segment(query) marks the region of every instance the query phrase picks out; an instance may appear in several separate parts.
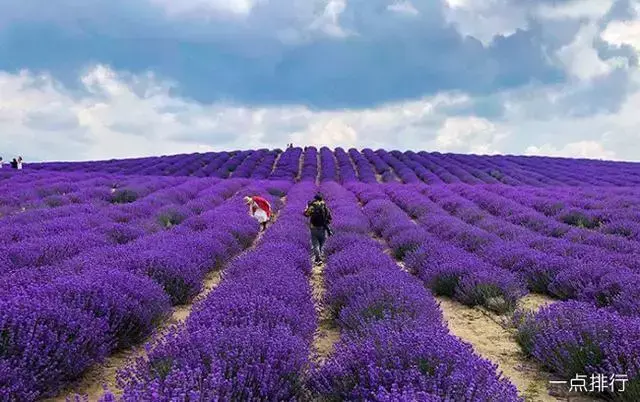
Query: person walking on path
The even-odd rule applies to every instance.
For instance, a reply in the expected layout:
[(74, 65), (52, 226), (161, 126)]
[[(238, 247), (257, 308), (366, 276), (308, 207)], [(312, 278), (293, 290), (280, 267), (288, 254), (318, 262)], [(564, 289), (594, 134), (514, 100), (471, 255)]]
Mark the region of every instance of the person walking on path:
[(249, 204), (249, 209), (250, 215), (254, 217), (261, 225), (261, 231), (265, 231), (267, 224), (271, 218), (272, 212), (270, 204), (267, 200), (262, 197), (258, 196), (248, 196), (243, 199), (248, 206)]
[(332, 219), (331, 213), (324, 200), (322, 194), (317, 193), (312, 201), (309, 202), (303, 214), (310, 219), (310, 225), (311, 239), (313, 250), (315, 263), (319, 265), (322, 264), (323, 254), (323, 250), (327, 234), (331, 235), (332, 233), (329, 226)]

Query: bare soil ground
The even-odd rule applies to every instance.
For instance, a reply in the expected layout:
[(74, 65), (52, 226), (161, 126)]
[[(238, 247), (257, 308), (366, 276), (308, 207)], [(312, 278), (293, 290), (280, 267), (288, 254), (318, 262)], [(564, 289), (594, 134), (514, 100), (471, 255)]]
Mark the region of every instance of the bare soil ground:
[(547, 391), (548, 377), (535, 365), (524, 356), (509, 331), (502, 327), (497, 321), (492, 319), (479, 309), (467, 307), (450, 299), (437, 297), (445, 319), (452, 334), (472, 345), (477, 354), (496, 363), (505, 376), (509, 378), (523, 396), (529, 401), (556, 401), (561, 400), (550, 396)]
[[(523, 354), (514, 337), (514, 330), (503, 324), (508, 317), (497, 315), (482, 308), (472, 308), (447, 298), (437, 297), (445, 319), (452, 334), (472, 345), (476, 353), (498, 365), (500, 371), (517, 387), (519, 392), (527, 402), (546, 402), (561, 401), (584, 402), (596, 401), (596, 399), (579, 395), (568, 395), (566, 386), (549, 384), (549, 380), (559, 380)], [(555, 301), (547, 296), (535, 294), (531, 294), (520, 300), (519, 307), (535, 310)]]
[(524, 297), (519, 300), (518, 307), (525, 309), (532, 310), (537, 310), (541, 307), (545, 306), (557, 301), (557, 300), (545, 295), (540, 294), (530, 293)]
[(314, 266), (310, 282), (312, 287), (313, 296), (319, 321), (317, 331), (315, 335), (313, 344), (314, 358), (319, 362), (324, 361), (332, 353), (334, 345), (340, 339), (340, 332), (326, 307), (323, 302), (324, 296), (326, 290), (324, 284), (324, 264), (318, 266)]

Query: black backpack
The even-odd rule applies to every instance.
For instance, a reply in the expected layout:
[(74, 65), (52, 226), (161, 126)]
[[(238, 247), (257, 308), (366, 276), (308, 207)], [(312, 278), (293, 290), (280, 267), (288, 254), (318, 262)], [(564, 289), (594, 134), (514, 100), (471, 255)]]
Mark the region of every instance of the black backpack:
[(324, 203), (317, 202), (313, 202), (310, 206), (310, 220), (311, 224), (315, 227), (323, 227), (328, 224), (327, 219), (327, 214), (326, 207)]

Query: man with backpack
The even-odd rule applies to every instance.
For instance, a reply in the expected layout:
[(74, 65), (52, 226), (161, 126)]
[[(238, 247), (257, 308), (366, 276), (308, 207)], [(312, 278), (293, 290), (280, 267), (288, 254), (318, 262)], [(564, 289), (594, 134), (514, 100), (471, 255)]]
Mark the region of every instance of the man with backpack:
[(305, 216), (310, 218), (310, 224), (311, 238), (315, 261), (318, 265), (322, 263), (323, 249), (327, 234), (332, 236), (332, 232), (329, 226), (331, 222), (332, 218), (331, 214), (325, 202), (324, 202), (322, 194), (317, 193), (312, 201), (309, 202), (304, 212)]

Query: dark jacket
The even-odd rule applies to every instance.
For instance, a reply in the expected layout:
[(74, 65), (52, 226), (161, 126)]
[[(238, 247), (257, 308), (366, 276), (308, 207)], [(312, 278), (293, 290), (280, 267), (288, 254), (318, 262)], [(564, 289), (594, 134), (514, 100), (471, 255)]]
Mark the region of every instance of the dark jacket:
[[(332, 218), (331, 213), (325, 202), (321, 201), (314, 200), (309, 202), (304, 212), (304, 216), (312, 218), (310, 223), (312, 227), (327, 227), (331, 222)], [(319, 208), (322, 210), (324, 217), (323, 222), (318, 221), (314, 222), (311, 212), (312, 212), (314, 208)]]

